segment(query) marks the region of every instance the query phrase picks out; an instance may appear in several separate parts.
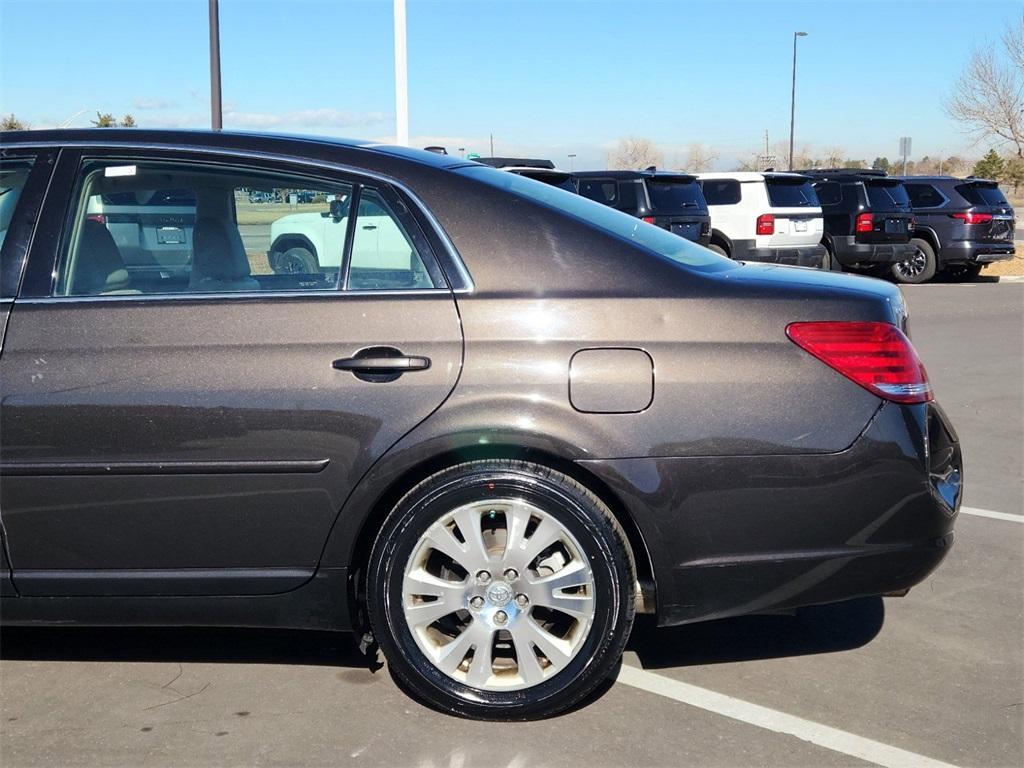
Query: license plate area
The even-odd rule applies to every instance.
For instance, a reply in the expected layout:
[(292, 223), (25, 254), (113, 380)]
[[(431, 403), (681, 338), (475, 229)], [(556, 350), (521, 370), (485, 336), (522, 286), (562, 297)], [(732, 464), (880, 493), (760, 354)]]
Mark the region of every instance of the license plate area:
[(885, 219), (885, 232), (888, 234), (903, 234), (907, 232), (907, 225), (905, 220), (901, 219)]
[(808, 222), (805, 220), (797, 220), (793, 222), (795, 232), (808, 232)]
[(184, 229), (177, 227), (159, 227), (156, 232), (156, 239), (158, 244), (185, 244), (186, 240)]

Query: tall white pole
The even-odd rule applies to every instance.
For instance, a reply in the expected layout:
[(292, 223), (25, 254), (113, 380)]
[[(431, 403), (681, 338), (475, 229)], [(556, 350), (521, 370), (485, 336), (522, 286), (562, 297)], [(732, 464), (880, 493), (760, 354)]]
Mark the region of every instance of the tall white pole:
[(407, 147), (409, 143), (408, 89), (406, 25), (406, 9), (405, 0), (394, 0), (394, 34), (395, 68), (396, 112), (396, 144)]

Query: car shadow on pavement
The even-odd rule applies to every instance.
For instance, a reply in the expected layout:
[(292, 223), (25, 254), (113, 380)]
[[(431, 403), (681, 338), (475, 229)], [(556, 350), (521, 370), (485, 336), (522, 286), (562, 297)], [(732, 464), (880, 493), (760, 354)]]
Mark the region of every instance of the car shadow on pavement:
[(350, 633), (289, 630), (190, 628), (123, 628), (5, 627), (0, 633), (0, 659), (9, 660), (152, 662), (283, 664), (368, 668), (369, 661), (358, 649), (355, 636)]
[(639, 616), (627, 649), (636, 653), (645, 670), (819, 654), (848, 650), (866, 645), (879, 633), (884, 622), (885, 609), (882, 597), (870, 597), (798, 609), (794, 615), (753, 615), (667, 628), (657, 628), (650, 616)]

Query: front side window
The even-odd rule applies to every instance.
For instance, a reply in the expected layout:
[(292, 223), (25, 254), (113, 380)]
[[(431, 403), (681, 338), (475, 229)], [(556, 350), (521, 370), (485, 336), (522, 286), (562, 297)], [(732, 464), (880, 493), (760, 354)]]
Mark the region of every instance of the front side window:
[[(23, 190), (28, 180), (33, 161), (26, 159), (4, 159), (0, 165), (0, 255), (4, 252), (4, 245), (9, 230), (14, 222), (15, 212)], [(4, 296), (15, 295), (20, 276), (23, 253), (15, 255), (8, 248), (3, 256), (2, 271), (2, 292)]]
[(69, 231), (64, 241), (55, 294), (67, 296), (329, 290), (339, 287), (349, 219), (346, 203), (353, 195), (353, 186), (248, 169), (165, 161), (87, 160), (82, 164)]

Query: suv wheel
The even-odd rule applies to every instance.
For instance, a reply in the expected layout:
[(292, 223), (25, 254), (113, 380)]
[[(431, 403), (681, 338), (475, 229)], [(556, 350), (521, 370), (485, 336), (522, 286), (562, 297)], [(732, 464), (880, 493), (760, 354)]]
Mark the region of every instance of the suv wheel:
[(729, 257), (729, 255), (725, 249), (719, 245), (712, 243), (707, 246), (708, 249), (722, 256)]
[(296, 246), (288, 249), (282, 253), (276, 254), (272, 261), (271, 266), (274, 272), (278, 274), (315, 274), (320, 271), (316, 257), (308, 248)]
[(928, 242), (914, 237), (910, 242), (916, 249), (914, 253), (906, 259), (892, 265), (891, 274), (897, 282), (905, 284), (918, 284), (926, 282), (933, 278), (936, 272), (936, 258), (934, 250)]
[(828, 271), (843, 272), (843, 266), (835, 256), (830, 245), (826, 242), (824, 245), (825, 253), (821, 267), (821, 269)]
[(619, 661), (633, 621), (635, 571), (625, 535), (603, 502), (566, 475), (538, 465), (512, 460), (482, 460), (458, 465), (425, 479), (398, 502), (386, 520), (374, 546), (367, 575), (369, 616), (373, 632), (398, 683), (435, 708), (473, 718), (523, 720), (556, 714), (578, 703), (604, 682)]

